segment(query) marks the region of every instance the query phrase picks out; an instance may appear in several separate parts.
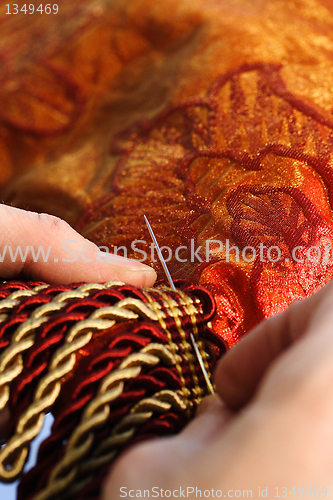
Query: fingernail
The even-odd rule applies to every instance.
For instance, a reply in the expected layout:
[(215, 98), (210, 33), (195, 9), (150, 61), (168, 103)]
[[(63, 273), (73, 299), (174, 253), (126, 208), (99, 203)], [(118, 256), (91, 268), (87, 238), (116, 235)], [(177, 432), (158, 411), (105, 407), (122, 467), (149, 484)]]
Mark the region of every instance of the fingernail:
[(115, 269), (114, 273), (116, 273), (120, 280), (140, 288), (149, 288), (153, 286), (155, 282), (157, 277), (156, 273), (153, 268), (145, 265), (141, 265), (140, 267), (122, 267), (118, 265), (113, 267)]
[(143, 272), (146, 270), (152, 270), (151, 267), (138, 261), (139, 260), (131, 259), (122, 256), (110, 253), (99, 252), (99, 258), (112, 265), (114, 265), (134, 271), (139, 270)]
[(145, 288), (146, 287), (152, 287), (157, 279), (157, 274), (153, 268), (136, 260), (129, 259), (116, 255), (110, 254), (111, 258), (106, 262), (111, 266), (109, 267), (114, 267), (115, 272), (119, 275), (122, 280), (128, 283), (134, 284), (136, 286)]

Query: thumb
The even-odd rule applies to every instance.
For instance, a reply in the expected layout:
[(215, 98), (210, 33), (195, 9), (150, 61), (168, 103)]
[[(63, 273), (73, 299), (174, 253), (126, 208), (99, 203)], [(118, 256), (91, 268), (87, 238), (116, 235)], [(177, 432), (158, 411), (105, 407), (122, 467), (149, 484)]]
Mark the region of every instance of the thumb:
[(302, 338), (307, 341), (306, 346), (306, 354), (303, 355), (304, 361), (297, 360), (298, 371), (309, 370), (309, 360), (314, 363), (319, 363), (314, 354), (318, 351), (318, 358), (328, 352), (326, 340), (332, 338), (332, 328), (333, 312), (332, 308), (333, 294), (333, 282), (310, 297), (294, 303), (282, 313), (264, 321), (250, 332), (221, 359), (215, 373), (215, 382), (218, 393), (229, 408), (238, 409), (244, 405), (252, 398), (264, 376), (275, 360), (285, 351)]
[(128, 259), (103, 252), (94, 244), (80, 235), (64, 221), (51, 215), (34, 213), (3, 205), (0, 205), (0, 276), (4, 279), (22, 276), (51, 283), (92, 282), (122, 281), (138, 287), (147, 287), (152, 286), (156, 278), (156, 273), (152, 268), (137, 261)]
[(217, 394), (207, 396), (203, 399), (197, 410), (195, 418), (188, 424), (180, 434), (180, 437), (199, 449), (206, 443), (215, 439), (224, 429), (226, 425), (233, 416), (234, 414), (225, 404)]

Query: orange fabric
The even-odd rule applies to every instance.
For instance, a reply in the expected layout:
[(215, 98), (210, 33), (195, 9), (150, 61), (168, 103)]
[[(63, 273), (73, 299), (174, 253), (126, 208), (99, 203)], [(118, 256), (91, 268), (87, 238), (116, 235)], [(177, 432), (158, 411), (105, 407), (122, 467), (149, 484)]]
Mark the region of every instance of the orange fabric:
[[(284, 309), (291, 301), (308, 296), (332, 277), (332, 256), (333, 228), (331, 217), (333, 178), (329, 161), (333, 140), (333, 121), (330, 116), (288, 91), (282, 78), (280, 66), (258, 64), (244, 65), (220, 77), (205, 97), (194, 97), (163, 112), (151, 121), (139, 125), (137, 133), (128, 129), (117, 137), (117, 148), (122, 138), (123, 154), (111, 186), (111, 194), (89, 210), (79, 227), (96, 243), (129, 247), (134, 239), (147, 241), (140, 246), (148, 252), (150, 241), (143, 223), (144, 212), (156, 229), (158, 241), (175, 251), (181, 245), (191, 248), (191, 239), (196, 248), (201, 244), (201, 262), (184, 249), (181, 255), (182, 263), (174, 257), (170, 264), (172, 274), (190, 278), (214, 292), (218, 307), (214, 328), (231, 345), (260, 320)], [(206, 259), (205, 242), (210, 239), (223, 242), (224, 249)], [(251, 263), (253, 250), (237, 259), (237, 253), (249, 246), (256, 250), (256, 257)], [(226, 239), (238, 249), (226, 252)], [(134, 249), (130, 254), (134, 259), (137, 253)], [(250, 103), (249, 88), (254, 96)], [(319, 251), (322, 258), (315, 262)], [(307, 250), (314, 246), (308, 258)], [(328, 253), (325, 263), (325, 245)]]
[[(77, 22), (79, 11), (72, 8), (63, 35), (49, 39), (42, 53), (30, 52), (24, 65), (15, 52), (3, 75), (0, 118), (1, 160), (5, 166), (3, 198), (17, 205), (51, 212), (64, 217), (97, 243), (112, 248), (123, 245), (129, 248), (133, 240), (146, 240), (142, 247), (147, 250), (150, 240), (142, 218), (144, 213), (149, 217), (161, 245), (167, 245), (174, 251), (179, 246), (205, 246), (207, 240), (227, 240), (241, 251), (250, 245), (259, 253), (261, 246), (280, 248), (281, 258), (275, 262), (254, 261), (236, 260), (233, 253), (227, 263), (225, 248), (205, 262), (189, 262), (189, 253), (183, 249), (179, 255), (188, 262), (171, 261), (170, 268), (174, 277), (189, 278), (213, 291), (219, 309), (213, 322), (215, 330), (231, 345), (260, 320), (282, 310), (294, 300), (308, 296), (332, 278), (332, 259), (298, 262), (292, 256), (293, 249), (300, 247), (296, 257), (303, 260), (309, 247), (316, 247), (324, 257), (326, 248), (333, 244), (332, 203), (332, 177), (333, 123), (332, 110), (333, 8), (329, 1), (309, 0), (196, 0), (168, 1), (132, 0), (110, 2), (99, 0), (90, 11), (91, 1), (83, 2), (84, 22)], [(31, 82), (43, 81), (43, 88), (34, 89)], [(27, 102), (33, 121), (25, 117)], [(41, 27), (42, 36), (47, 40), (47, 28)]]

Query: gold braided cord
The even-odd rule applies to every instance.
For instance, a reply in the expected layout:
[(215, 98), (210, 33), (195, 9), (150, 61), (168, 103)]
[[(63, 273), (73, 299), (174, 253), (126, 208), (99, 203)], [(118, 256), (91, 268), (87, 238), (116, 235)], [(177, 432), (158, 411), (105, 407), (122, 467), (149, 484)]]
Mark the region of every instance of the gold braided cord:
[[(39, 382), (33, 401), (20, 417), (17, 425), (15, 434), (0, 451), (0, 476), (3, 481), (10, 481), (15, 480), (22, 471), (28, 452), (30, 443), (39, 433), (45, 416), (45, 412), (51, 408), (60, 393), (62, 383), (75, 366), (77, 352), (89, 343), (94, 332), (101, 331), (111, 328), (118, 319), (125, 320), (137, 319), (139, 315), (147, 319), (157, 320), (155, 313), (144, 303), (137, 299), (124, 299), (115, 305), (97, 309), (87, 318), (78, 322), (70, 328), (65, 338), (65, 342), (54, 354), (47, 373)], [(138, 313), (131, 311), (135, 309)]]
[[(9, 384), (20, 375), (23, 369), (23, 363), (22, 354), (30, 348), (34, 344), (36, 331), (42, 324), (49, 320), (50, 315), (60, 310), (66, 305), (69, 300), (83, 298), (87, 297), (91, 291), (113, 287), (120, 284), (119, 282), (111, 282), (106, 284), (85, 284), (74, 290), (59, 293), (52, 301), (39, 307), (33, 312), (28, 320), (18, 326), (12, 336), (10, 345), (4, 350), (0, 357), (0, 411), (3, 410), (9, 399), (10, 393)], [(17, 299), (31, 296), (37, 294), (40, 290), (48, 287), (50, 285), (40, 285), (31, 290), (19, 290), (12, 293), (4, 300), (0, 301), (0, 311), (10, 311), (19, 303)]]
[[(9, 385), (13, 380), (19, 376), (23, 369), (23, 364), (22, 353), (26, 351), (33, 346), (35, 338), (35, 331), (49, 318), (46, 316), (35, 318), (31, 317), (25, 322), (19, 325), (12, 337), (10, 345), (3, 352), (0, 357), (0, 411), (4, 408), (8, 401), (10, 393)], [(49, 313), (53, 313), (57, 309), (59, 310), (62, 306), (57, 303), (56, 308), (51, 306), (48, 310)]]
[(178, 292), (182, 300), (182, 304), (184, 308), (186, 313), (190, 316), (193, 328), (193, 333), (195, 338), (197, 339), (198, 333), (198, 329), (196, 321), (196, 315), (198, 314), (198, 310), (195, 307), (191, 298), (184, 294), (182, 290), (178, 290)]
[[(61, 292), (54, 297), (53, 301), (60, 302), (63, 300), (68, 300), (71, 298), (79, 298), (82, 296), (80, 292), (88, 294), (95, 290), (100, 290), (107, 289), (112, 287), (125, 285), (123, 282), (118, 282), (112, 281), (114, 282), (103, 283), (105, 284), (95, 283), (89, 283), (82, 285), (74, 290), (70, 290), (65, 292)], [(39, 285), (35, 287), (30, 290), (18, 290), (13, 292), (4, 299), (0, 300), (0, 313), (11, 311), (15, 307), (20, 303), (20, 299), (31, 296), (35, 295), (41, 291), (47, 289), (52, 285), (45, 284), (43, 285)]]
[[(110, 412), (110, 404), (116, 400), (123, 392), (125, 381), (137, 377), (144, 366), (155, 366), (162, 361), (169, 365), (175, 365), (175, 359), (169, 347), (155, 343), (147, 345), (137, 353), (131, 354), (114, 370), (103, 378), (95, 398), (91, 400), (85, 409), (80, 423), (69, 438), (64, 456), (55, 467), (49, 477), (47, 486), (33, 500), (46, 500), (60, 494), (72, 484), (80, 469), (79, 466), (91, 450), (94, 439), (94, 430), (106, 423)], [(171, 394), (165, 394), (172, 391), (162, 391), (160, 398), (149, 398), (144, 406), (144, 400), (135, 405), (129, 414), (124, 417), (123, 421), (134, 415), (134, 422), (130, 422), (131, 427), (141, 425), (151, 417), (154, 411), (166, 411), (172, 407), (171, 401), (183, 410), (187, 407), (179, 396), (172, 398)], [(112, 451), (107, 445), (107, 460), (114, 456), (118, 448), (123, 442), (118, 434), (124, 431), (119, 424), (114, 429), (112, 437), (116, 440), (109, 439), (109, 444), (113, 446)], [(102, 448), (98, 447), (93, 457), (101, 464), (106, 458), (105, 452), (106, 446), (104, 442)], [(135, 431), (125, 433), (129, 440)]]
[[(78, 352), (92, 340), (94, 333), (111, 328), (116, 322), (134, 320), (140, 317), (159, 323), (167, 335), (168, 345), (151, 343), (136, 353), (130, 355), (114, 370), (104, 377), (94, 398), (88, 403), (81, 417), (81, 421), (71, 434), (66, 445), (63, 458), (55, 465), (44, 489), (35, 496), (33, 500), (47, 500), (55, 498), (73, 498), (91, 481), (99, 468), (112, 461), (119, 452), (134, 436), (140, 427), (146, 423), (157, 413), (166, 413), (172, 408), (189, 416), (194, 404), (199, 403), (203, 394), (194, 362), (195, 356), (182, 325), (181, 319), (185, 314), (190, 317), (194, 334), (208, 373), (209, 369), (207, 361), (210, 357), (205, 351), (205, 343), (199, 340), (196, 318), (201, 311), (200, 300), (191, 298), (179, 289), (177, 301), (159, 289), (141, 290), (148, 302), (132, 298), (121, 299), (114, 305), (97, 309), (84, 320), (78, 322), (69, 329), (62, 344), (52, 356), (47, 372), (39, 382), (32, 402), (19, 418), (14, 435), (0, 451), (0, 481), (14, 481), (22, 471), (28, 455), (30, 443), (42, 429), (46, 411), (51, 409), (58, 397), (63, 383), (75, 367)], [(104, 285), (98, 284), (89, 284), (58, 294), (48, 303), (36, 308), (30, 315), (29, 319), (15, 329), (9, 346), (0, 355), (0, 411), (6, 404), (10, 395), (10, 384), (24, 369), (23, 356), (33, 345), (39, 328), (71, 300), (86, 298), (92, 290), (107, 288), (124, 283), (109, 283)], [(161, 391), (136, 403), (129, 412), (110, 431), (109, 436), (100, 443), (95, 442), (95, 432), (107, 424), (112, 406), (124, 391), (125, 382), (138, 376), (144, 366), (153, 367), (160, 363), (176, 367), (182, 385), (179, 391)], [(42, 285), (30, 290), (18, 290), (0, 302), (0, 321), (4, 320), (19, 303), (20, 299), (34, 295), (50, 285)], [(190, 391), (186, 384), (183, 368), (186, 362), (189, 366), (194, 388)], [(173, 335), (167, 327), (167, 318), (173, 320), (173, 328), (177, 329), (180, 339), (179, 346), (173, 339)], [(156, 301), (150, 291), (161, 296), (161, 300)]]
[[(93, 473), (103, 466), (111, 462), (125, 445), (132, 439), (139, 427), (145, 424), (153, 417), (154, 413), (165, 413), (173, 408), (179, 411), (186, 411), (186, 405), (184, 401), (177, 392), (167, 390), (163, 390), (156, 393), (151, 397), (144, 399), (133, 406), (129, 413), (113, 428), (109, 436), (93, 451), (92, 455), (81, 463), (77, 463), (77, 476), (74, 482), (70, 484), (66, 487), (66, 492), (62, 492), (61, 498), (72, 498), (79, 493), (83, 487), (94, 479)], [(48, 500), (52, 498), (54, 492), (52, 496), (44, 497), (43, 500)], [(37, 495), (33, 500), (42, 500)], [(52, 488), (53, 493), (56, 488)]]
[(83, 487), (94, 479), (93, 473), (103, 466), (111, 462), (123, 447), (132, 439), (139, 427), (143, 425), (150, 420), (155, 413), (164, 413), (173, 408), (179, 411), (186, 411), (186, 405), (184, 401), (177, 392), (167, 390), (163, 390), (156, 393), (151, 397), (144, 399), (132, 407), (130, 411), (112, 430), (110, 434), (93, 452), (91, 458), (87, 459), (78, 465), (78, 476), (75, 481), (61, 497), (65, 499), (74, 497), (80, 492)]
[(211, 382), (213, 389), (214, 385), (212, 381), (212, 377), (208, 363), (209, 355), (205, 350), (204, 343), (199, 339), (198, 334), (198, 329), (197, 325), (196, 318), (197, 311), (193, 304), (193, 302), (191, 298), (184, 294), (182, 290), (178, 290), (179, 293), (183, 300), (185, 305), (184, 307), (191, 320), (193, 328), (193, 333), (197, 343), (207, 374)]
[[(19, 304), (20, 300), (25, 297), (29, 297), (35, 295), (41, 291), (41, 290), (49, 287), (50, 286), (45, 284), (43, 285), (39, 285), (30, 290), (18, 290), (10, 294), (7, 298), (0, 301), (0, 322), (4, 321), (8, 316), (6, 313), (10, 311)], [(2, 281), (2, 283), (6, 283), (6, 281)]]
[[(188, 342), (186, 338), (186, 334), (184, 330), (180, 319), (183, 315), (178, 306), (177, 302), (173, 299), (169, 297), (162, 290), (156, 289), (156, 292), (160, 294), (163, 299), (164, 307), (169, 311), (170, 315), (174, 319), (176, 326), (181, 338), (181, 346), (183, 353), (184, 357), (186, 361), (190, 367), (194, 386), (192, 390), (196, 396), (195, 403), (199, 404), (201, 400), (203, 395), (203, 391), (199, 384), (199, 380), (196, 372), (196, 368), (194, 362), (196, 358), (195, 357), (192, 352), (192, 345)], [(195, 313), (197, 314), (198, 312), (193, 305), (193, 302), (191, 298), (188, 298), (188, 302), (191, 303)], [(196, 321), (195, 323), (196, 332), (197, 330)], [(195, 319), (194, 313), (193, 315), (194, 319)], [(193, 319), (192, 322), (193, 325)]]
[[(166, 333), (168, 338), (169, 345), (174, 356), (176, 361), (176, 367), (181, 381), (183, 394), (186, 399), (187, 406), (189, 407), (191, 403), (189, 400), (190, 392), (186, 385), (185, 379), (183, 375), (183, 372), (181, 364), (183, 359), (177, 353), (179, 349), (178, 345), (174, 342), (172, 336), (165, 323), (164, 318), (166, 318), (166, 314), (163, 312), (162, 307), (158, 302), (153, 301), (148, 291), (144, 290), (143, 289), (143, 293), (148, 300), (151, 307), (157, 315), (158, 321), (161, 326)], [(152, 291), (156, 292), (156, 289), (152, 289)]]

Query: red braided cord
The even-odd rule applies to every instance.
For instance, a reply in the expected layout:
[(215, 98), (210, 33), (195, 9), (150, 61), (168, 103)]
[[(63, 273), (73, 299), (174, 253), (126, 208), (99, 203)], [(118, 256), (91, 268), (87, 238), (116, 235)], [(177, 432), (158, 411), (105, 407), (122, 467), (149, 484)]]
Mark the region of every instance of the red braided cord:
[[(44, 487), (55, 462), (63, 456), (65, 450), (61, 443), (66, 442), (79, 420), (82, 410), (95, 395), (100, 380), (120, 363), (121, 359), (127, 357), (131, 351), (137, 351), (142, 347), (153, 341), (167, 342), (166, 335), (162, 329), (156, 325), (143, 323), (132, 328), (131, 332), (118, 332), (116, 337), (110, 343), (107, 338), (102, 342), (96, 342), (90, 351), (90, 358), (82, 357), (77, 368), (77, 376), (66, 383), (62, 392), (63, 396), (59, 400), (53, 413), (55, 417), (51, 436), (40, 446), (37, 465), (21, 479), (18, 499), (28, 500)], [(181, 388), (181, 383), (179, 377), (174, 369), (158, 367), (128, 382), (124, 391), (117, 401), (116, 407), (112, 407), (112, 412), (106, 427), (97, 432), (95, 439), (96, 445), (104, 440), (110, 428), (125, 415), (135, 403), (165, 388), (176, 390)], [(156, 417), (138, 431), (135, 439), (131, 443), (157, 435), (172, 434), (180, 430), (188, 420), (184, 416), (180, 416), (171, 411), (166, 414)], [(93, 491), (102, 484), (94, 483)], [(190, 374), (186, 373), (186, 379), (189, 383)], [(87, 359), (91, 360), (87, 367)], [(108, 470), (106, 466), (104, 473)]]
[[(73, 375), (63, 383), (61, 393), (52, 410), (55, 418), (51, 436), (41, 445), (36, 467), (23, 477), (19, 488), (18, 499), (30, 500), (44, 488), (54, 465), (61, 459), (65, 451), (64, 445), (79, 422), (83, 411), (96, 395), (101, 380), (133, 352), (137, 352), (143, 347), (152, 342), (167, 344), (168, 340), (166, 333), (157, 322), (141, 321), (121, 323), (111, 329), (95, 336), (78, 356)], [(72, 325), (86, 318), (96, 309), (114, 304), (120, 300), (130, 297), (146, 302), (147, 298), (141, 291), (129, 286), (118, 286), (114, 288), (90, 291), (89, 297), (69, 300), (60, 311), (53, 313), (48, 320), (37, 329), (35, 343), (23, 356), (24, 369), (20, 376), (12, 383), (10, 396), (11, 422), (8, 434), (14, 429), (23, 410), (30, 404), (39, 381), (46, 371), (53, 354), (64, 341), (65, 336)], [(177, 390), (181, 389), (181, 380), (175, 367), (158, 366), (149, 369), (144, 368), (136, 378), (125, 383), (124, 391), (111, 407), (111, 412), (106, 425), (94, 433), (94, 443), (91, 452), (103, 441), (115, 424), (123, 418), (136, 403), (164, 389)], [(50, 302), (59, 293), (77, 288), (80, 284), (65, 286), (50, 286), (39, 291), (33, 296), (20, 298), (20, 302), (0, 325), (0, 337), (3, 347), (7, 346), (14, 329), (29, 318), (35, 309)], [(200, 333), (200, 337), (212, 342), (210, 368), (214, 362), (214, 354), (219, 356), (224, 350), (224, 346), (205, 324), (214, 315), (215, 307), (212, 297), (204, 290), (180, 281), (181, 287), (187, 295), (200, 299), (201, 312), (196, 318)], [(162, 415), (155, 415), (144, 425), (138, 431), (130, 443), (153, 436), (178, 432), (187, 422), (186, 414), (180, 414), (171, 409)], [(94, 480), (80, 492), (79, 498), (94, 498), (98, 494), (102, 478), (108, 470), (107, 466), (101, 468)], [(168, 290), (167, 295), (176, 301), (178, 309), (182, 312), (181, 323), (187, 337), (193, 328), (192, 321), (178, 295)], [(6, 298), (16, 290), (28, 290), (43, 284), (39, 283), (8, 283), (0, 285), (0, 297)], [(180, 344), (182, 340), (179, 332), (175, 327), (173, 318), (166, 315), (165, 322), (172, 336), (174, 342)], [(183, 364), (183, 374), (187, 388), (191, 387), (193, 375), (189, 366)], [(163, 306), (163, 300), (159, 292), (150, 290), (150, 298)], [(200, 387), (204, 386), (202, 373), (197, 370)]]
[[(25, 407), (30, 403), (38, 382), (46, 371), (52, 354), (58, 346), (62, 343), (67, 332), (70, 327), (77, 322), (86, 318), (96, 309), (106, 306), (112, 305), (119, 300), (126, 298), (129, 294), (125, 292), (130, 292), (131, 296), (146, 301), (146, 299), (140, 292), (126, 286), (122, 286), (115, 290), (111, 289), (107, 290), (97, 290), (91, 293), (90, 297), (85, 299), (73, 299), (58, 313), (54, 313), (50, 319), (38, 329), (36, 341), (32, 348), (28, 351), (24, 357), (24, 370), (21, 375), (12, 383), (10, 403), (12, 411), (11, 425), (9, 428), (9, 434), (16, 425), (17, 419), (20, 415)], [(45, 294), (44, 292), (37, 296), (25, 298), (20, 306), (23, 310), (26, 305), (31, 306), (32, 304), (37, 307), (45, 303), (50, 302), (53, 298), (53, 289), (51, 293)], [(19, 322), (25, 322), (29, 315), (19, 316)], [(58, 287), (57, 292), (70, 290), (69, 286), (66, 290)], [(13, 311), (14, 318), (16, 318), (16, 311)]]

